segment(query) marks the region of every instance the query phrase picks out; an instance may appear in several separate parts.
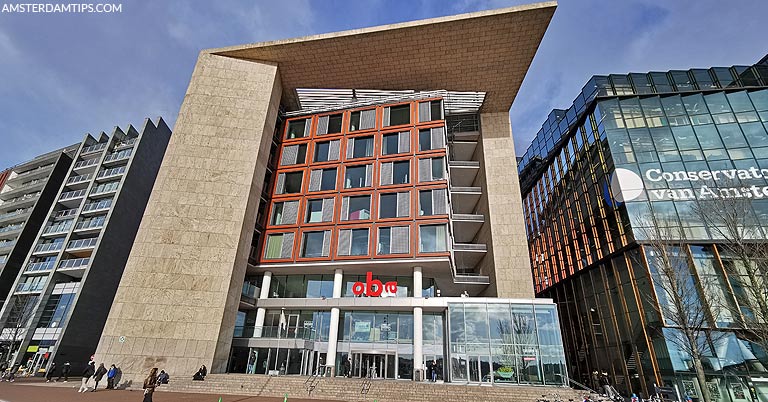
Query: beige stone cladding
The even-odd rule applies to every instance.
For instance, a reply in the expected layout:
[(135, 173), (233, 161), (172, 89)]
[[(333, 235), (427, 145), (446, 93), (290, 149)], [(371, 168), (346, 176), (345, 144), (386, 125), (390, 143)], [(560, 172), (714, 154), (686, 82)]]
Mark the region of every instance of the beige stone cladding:
[(481, 272), (490, 277), (491, 282), (487, 294), (505, 298), (534, 298), (534, 292), (519, 184), (514, 145), (508, 113), (481, 113), (481, 145), (478, 150), (481, 167), (477, 180), (484, 191), (478, 206), (478, 212), (486, 216), (486, 223), (478, 236), (478, 241), (487, 244), (488, 252), (481, 263)]
[(153, 366), (177, 375), (192, 375), (202, 363), (211, 371), (224, 371), (230, 348), (253, 229), (282, 90), (276, 65), (235, 59), (202, 52), (199, 57), (170, 142), (142, 221), (96, 353), (96, 361), (121, 367), (125, 381), (138, 380)]

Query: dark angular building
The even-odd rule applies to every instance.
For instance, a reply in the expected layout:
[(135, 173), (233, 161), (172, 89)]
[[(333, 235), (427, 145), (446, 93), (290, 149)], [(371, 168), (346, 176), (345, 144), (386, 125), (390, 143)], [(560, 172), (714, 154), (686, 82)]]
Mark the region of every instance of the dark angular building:
[[(701, 200), (736, 198), (751, 200), (749, 227), (756, 242), (768, 238), (768, 76), (768, 64), (592, 77), (568, 110), (553, 110), (518, 165), (534, 279), (537, 296), (553, 298), (558, 305), (570, 376), (576, 380), (594, 386), (594, 372), (607, 372), (620, 393), (651, 395), (655, 384), (677, 389), (678, 396), (701, 397), (701, 385), (694, 374), (690, 358), (669, 338), (677, 328), (669, 324), (670, 300), (662, 296), (658, 254), (649, 246), (649, 233), (661, 229), (673, 229), (681, 235), (674, 252), (687, 262), (691, 280), (697, 284), (697, 298), (707, 311), (706, 326), (713, 336), (700, 340), (708, 345), (703, 363), (707, 385), (713, 401), (768, 400), (768, 354), (738, 326), (746, 312), (736, 294), (746, 286), (742, 276), (732, 274), (742, 268), (720, 236), (694, 211)], [(717, 313), (713, 307), (720, 303), (738, 307)], [(714, 288), (700, 285), (709, 279), (720, 284)], [(737, 187), (728, 184), (728, 177), (739, 182)]]

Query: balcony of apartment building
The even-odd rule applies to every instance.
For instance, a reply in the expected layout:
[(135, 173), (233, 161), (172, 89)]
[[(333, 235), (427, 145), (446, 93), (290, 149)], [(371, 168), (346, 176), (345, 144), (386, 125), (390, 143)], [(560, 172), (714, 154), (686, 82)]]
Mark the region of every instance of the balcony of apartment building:
[(81, 216), (92, 216), (104, 212), (108, 211), (111, 207), (113, 202), (113, 198), (103, 198), (96, 200), (89, 200), (89, 202), (85, 204), (81, 212)]
[(82, 278), (84, 272), (91, 262), (89, 257), (84, 258), (71, 258), (63, 259), (60, 261), (56, 272), (64, 274), (69, 276), (73, 278)]
[(105, 221), (106, 215), (102, 215), (100, 216), (90, 217), (83, 219), (75, 225), (74, 232), (82, 236), (93, 234), (97, 234), (103, 226)]
[(67, 244), (65, 249), (66, 253), (72, 256), (83, 258), (91, 255), (92, 252), (98, 242), (99, 238), (97, 237), (85, 237), (87, 238), (74, 239), (70, 240)]
[(83, 147), (80, 153), (80, 156), (83, 157), (90, 155), (93, 155), (98, 152), (103, 150), (107, 147), (108, 143), (109, 142), (100, 142)]
[(127, 137), (123, 139), (115, 142), (112, 152), (118, 152), (133, 147), (138, 139), (138, 137)]
[(60, 221), (74, 218), (77, 214), (79, 208), (68, 208), (66, 209), (62, 209), (54, 211), (51, 218), (56, 221)]
[(22, 282), (18, 283), (15, 289), (15, 294), (29, 294), (40, 293), (44, 289), (47, 279), (45, 276), (24, 276)]
[(15, 238), (13, 239), (6, 239), (0, 240), (0, 255), (7, 255), (15, 245), (16, 244), (16, 240)]
[(73, 172), (79, 175), (84, 174), (88, 172), (93, 172), (98, 164), (100, 158), (97, 156), (92, 158), (80, 160), (76, 162), (72, 169)]
[(46, 182), (45, 178), (39, 178), (37, 179), (33, 179), (21, 182), (19, 184), (12, 187), (9, 185), (4, 186), (2, 192), (0, 192), (0, 200), (5, 201), (17, 198), (26, 194), (40, 191), (44, 187)]
[(29, 192), (18, 196), (14, 198), (3, 200), (2, 204), (0, 204), (0, 208), (5, 210), (14, 209), (19, 209), (33, 206), (39, 197), (41, 193), (40, 191), (35, 191), (33, 192)]
[(108, 197), (114, 195), (117, 191), (120, 184), (120, 180), (102, 183), (101, 183), (90, 189), (89, 198), (91, 199)]
[(100, 183), (106, 181), (120, 177), (124, 174), (126, 170), (126, 166), (118, 166), (118, 167), (103, 169), (99, 171), (96, 177), (96, 181)]
[(93, 173), (86, 173), (84, 174), (78, 174), (71, 176), (66, 180), (65, 184), (68, 189), (72, 190), (76, 190), (83, 189), (87, 187), (90, 181), (93, 176)]
[(0, 226), (0, 240), (16, 239), (15, 238), (23, 228), (25, 223), (21, 223), (12, 223)]
[(28, 263), (24, 271), (24, 275), (32, 276), (37, 275), (46, 274), (50, 272), (55, 268), (56, 264), (55, 258), (48, 260)]
[[(49, 175), (55, 164), (52, 162), (47, 164), (35, 167), (28, 170), (22, 171), (15, 175), (12, 174), (6, 181), (6, 184), (10, 185), (14, 185), (37, 179), (41, 179), (46, 177)], [(13, 171), (17, 172), (16, 170)]]
[(88, 190), (84, 188), (83, 189), (68, 191), (61, 193), (58, 202), (68, 208), (74, 208), (80, 205)]
[(69, 219), (67, 220), (59, 221), (55, 221), (50, 224), (44, 228), (41, 237), (54, 237), (58, 235), (65, 234), (71, 229), (74, 219)]
[(127, 148), (119, 151), (114, 151), (108, 154), (107, 154), (102, 165), (106, 167), (113, 166), (126, 161), (131, 157), (133, 149), (131, 148)]
[(42, 241), (38, 244), (37, 244), (33, 250), (32, 255), (37, 257), (42, 256), (55, 255), (62, 250), (63, 246), (64, 237), (57, 237), (59, 238), (47, 239), (41, 239)]
[(12, 209), (6, 212), (0, 214), (0, 225), (15, 223), (24, 222), (31, 212), (33, 207), (28, 207), (26, 208), (22, 208)]

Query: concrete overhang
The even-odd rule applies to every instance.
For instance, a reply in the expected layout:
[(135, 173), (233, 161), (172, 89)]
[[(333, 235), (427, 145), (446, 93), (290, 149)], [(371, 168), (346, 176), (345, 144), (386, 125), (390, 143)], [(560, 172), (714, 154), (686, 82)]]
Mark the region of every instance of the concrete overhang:
[(472, 91), (487, 92), (481, 112), (507, 112), (511, 106), (554, 13), (556, 1), (533, 4), (381, 26), (291, 39), (205, 50), (203, 53), (268, 63), (277, 64), (283, 88), (282, 102), (291, 111), (299, 108), (296, 88), (347, 88), (393, 90), (425, 90)]

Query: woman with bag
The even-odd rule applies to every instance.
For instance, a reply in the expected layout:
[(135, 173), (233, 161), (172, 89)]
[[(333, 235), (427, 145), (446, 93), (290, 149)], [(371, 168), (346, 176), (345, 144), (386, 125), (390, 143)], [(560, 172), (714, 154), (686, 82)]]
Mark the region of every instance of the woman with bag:
[(157, 384), (157, 376), (158, 368), (152, 368), (149, 374), (145, 379), (143, 384), (144, 392), (144, 397), (143, 402), (152, 402), (152, 396), (154, 392), (155, 388)]

